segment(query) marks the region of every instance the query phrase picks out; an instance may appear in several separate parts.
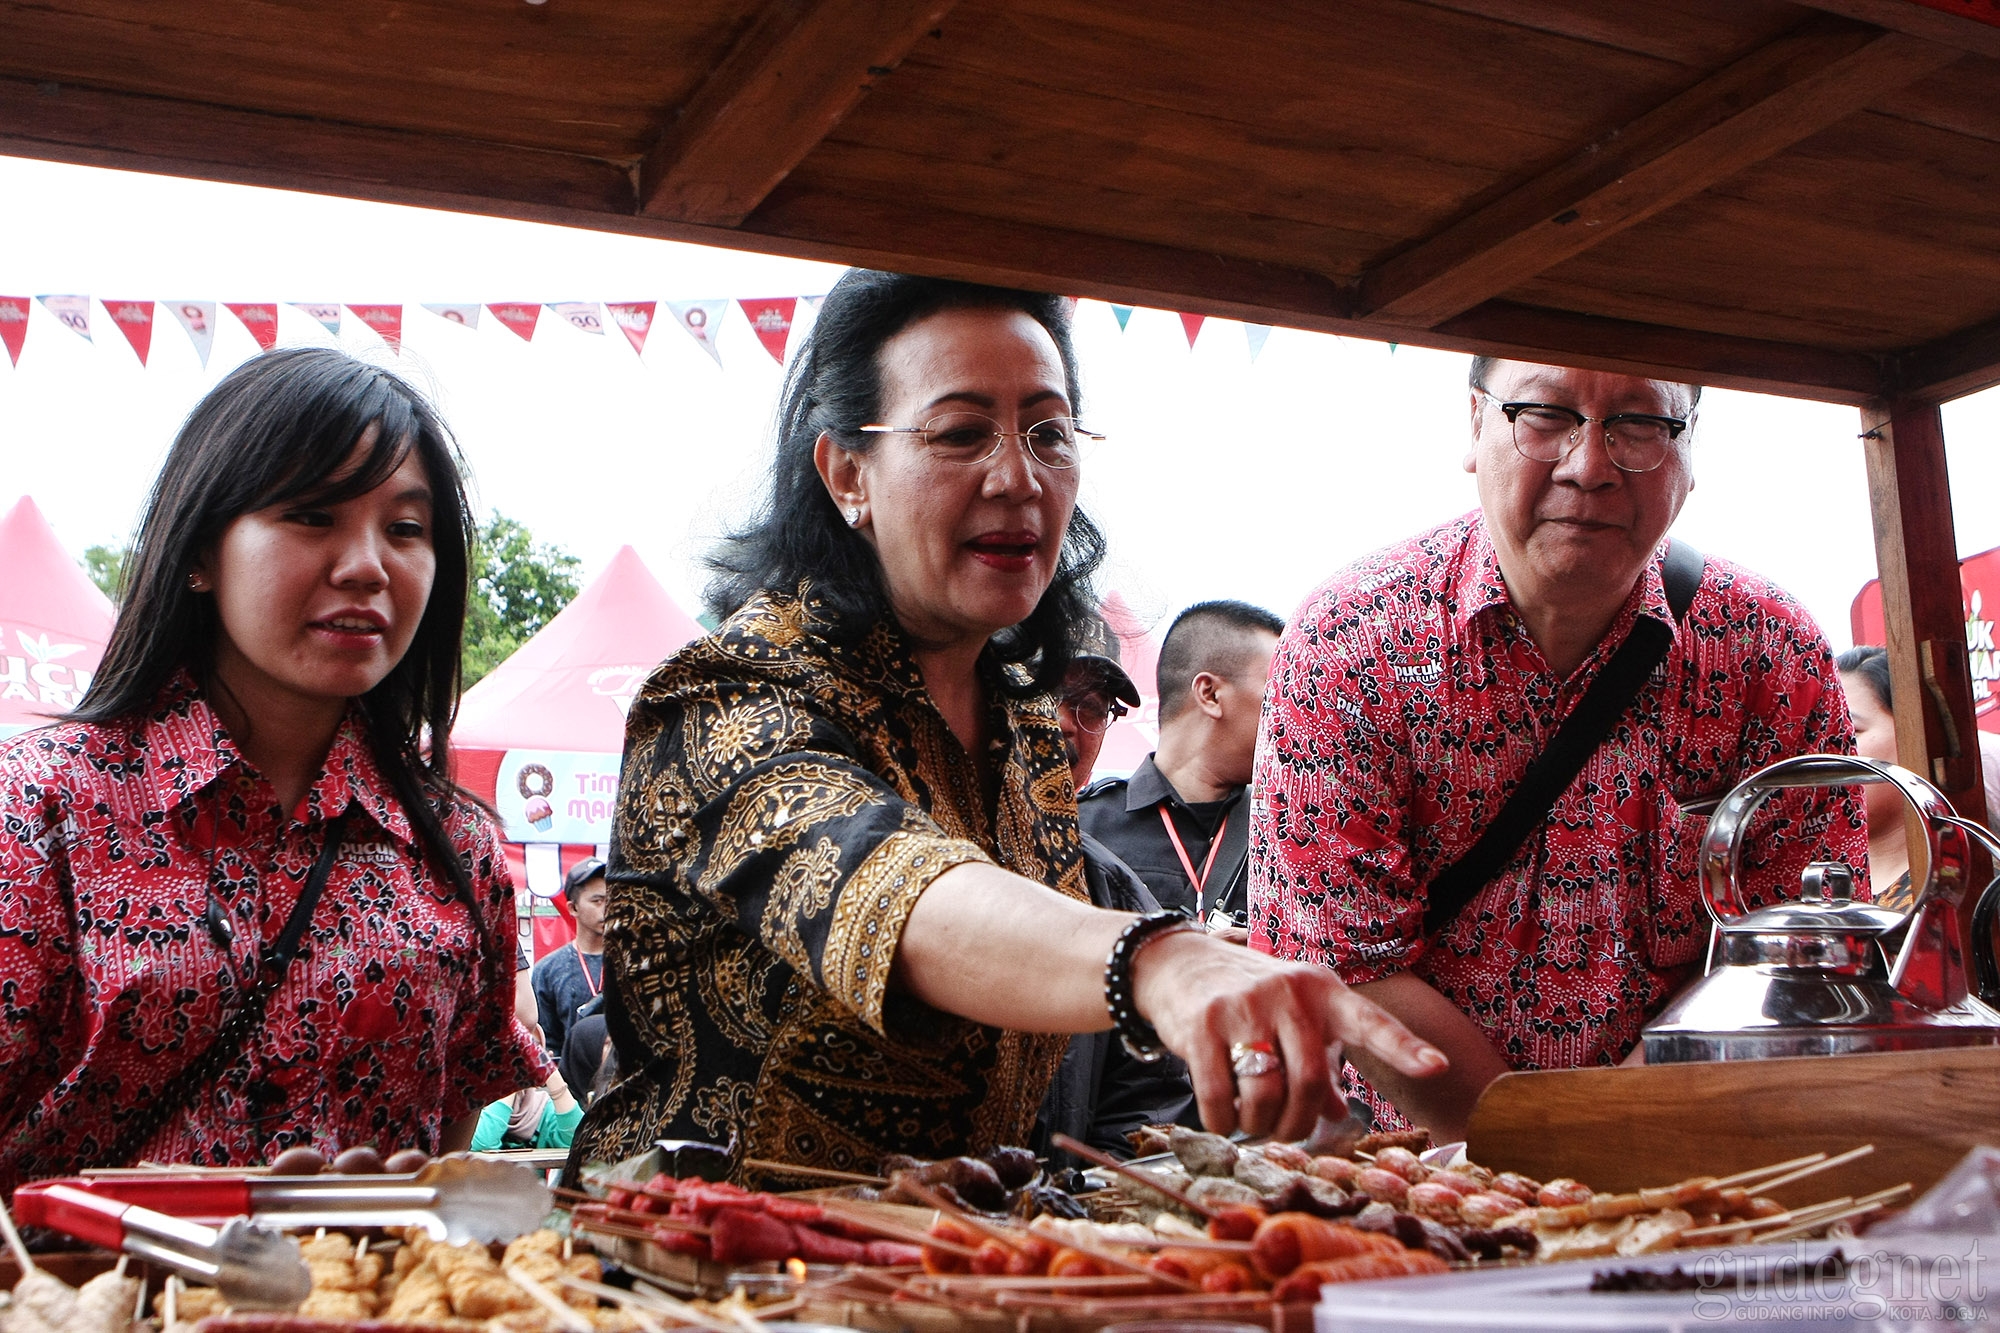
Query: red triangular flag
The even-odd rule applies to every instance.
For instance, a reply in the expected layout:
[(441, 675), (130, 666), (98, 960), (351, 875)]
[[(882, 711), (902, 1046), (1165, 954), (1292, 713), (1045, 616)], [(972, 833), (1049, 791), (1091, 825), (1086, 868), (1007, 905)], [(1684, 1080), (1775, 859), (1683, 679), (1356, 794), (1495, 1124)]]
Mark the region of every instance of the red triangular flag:
[(657, 302), (639, 302), (605, 303), (605, 308), (627, 338), (637, 355), (641, 355), (654, 318)]
[(225, 303), (225, 307), (237, 316), (262, 350), (268, 351), (274, 348), (278, 333), (278, 306), (274, 303)]
[(541, 308), (540, 304), (520, 303), (488, 303), (487, 308), (501, 323), (525, 341), (532, 341)]
[(1193, 347), (1199, 332), (1206, 318), (1204, 315), (1181, 312), (1179, 318), (1183, 324), (1189, 346)]
[(365, 324), (378, 333), (393, 351), (400, 352), (400, 330), (402, 315), (402, 305), (356, 305), (349, 302), (347, 307)]
[(757, 336), (776, 361), (783, 365), (797, 303), (797, 297), (779, 298), (739, 299), (739, 304)]
[(108, 313), (132, 346), (142, 366), (146, 365), (149, 355), (155, 309), (153, 300), (129, 300), (107, 299), (103, 303)]
[(0, 341), (4, 343), (10, 355), (10, 362), (16, 366), (23, 346), (28, 325), (31, 297), (0, 297)]

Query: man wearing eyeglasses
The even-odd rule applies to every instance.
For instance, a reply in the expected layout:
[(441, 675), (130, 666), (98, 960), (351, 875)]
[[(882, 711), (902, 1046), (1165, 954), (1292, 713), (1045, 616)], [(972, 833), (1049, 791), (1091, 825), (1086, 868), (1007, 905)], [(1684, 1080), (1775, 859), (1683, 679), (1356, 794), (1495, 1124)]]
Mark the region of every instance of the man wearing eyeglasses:
[[(1785, 755), (1853, 749), (1851, 726), (1827, 644), (1809, 615), (1781, 589), (1742, 567), (1664, 539), (1694, 484), (1690, 454), (1699, 388), (1626, 375), (1476, 358), (1470, 376), (1471, 451), (1481, 508), (1340, 571), (1309, 599), (1279, 644), (1259, 739), (1252, 831), (1252, 944), (1282, 956), (1323, 962), (1448, 1054), (1449, 1073), (1417, 1081), (1360, 1061), (1378, 1117), (1426, 1125), (1441, 1142), (1460, 1138), (1479, 1091), (1505, 1070), (1613, 1064), (1631, 1056), (1643, 1026), (1696, 971), (1709, 926), (1694, 877), (1703, 818), (1683, 811)], [(1863, 864), (1865, 825), (1850, 793), (1808, 789), (1771, 800), (1745, 868), (1757, 903), (1797, 890), (1801, 869), (1817, 859)], [(1595, 713), (1600, 726), (1566, 725)]]
[[(1153, 1063), (1136, 1059), (1109, 1030), (1073, 1036), (1039, 1114), (1035, 1148), (1059, 1158), (1066, 1155), (1048, 1147), (1050, 1135), (1060, 1132), (1122, 1157), (1131, 1155), (1126, 1134), (1145, 1125), (1187, 1120), (1198, 1126), (1190, 1077), (1184, 1062), (1170, 1054)], [(1116, 641), (1106, 630), (1102, 636), (1105, 652), (1078, 654), (1066, 674), (1057, 709), (1075, 786), (1080, 790), (1088, 784), (1108, 726), (1140, 702), (1139, 691), (1114, 656)], [(1146, 914), (1160, 911), (1160, 904), (1138, 875), (1105, 845), (1085, 832), (1083, 842), (1086, 887), (1094, 906)]]

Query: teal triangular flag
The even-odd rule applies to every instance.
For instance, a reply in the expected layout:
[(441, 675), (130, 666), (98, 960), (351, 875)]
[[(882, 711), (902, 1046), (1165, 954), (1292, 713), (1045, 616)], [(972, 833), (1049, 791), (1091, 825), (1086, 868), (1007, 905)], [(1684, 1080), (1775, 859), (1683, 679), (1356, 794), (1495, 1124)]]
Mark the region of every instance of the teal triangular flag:
[(1122, 332), (1126, 329), (1129, 319), (1133, 313), (1134, 307), (1112, 304), (1111, 308)]

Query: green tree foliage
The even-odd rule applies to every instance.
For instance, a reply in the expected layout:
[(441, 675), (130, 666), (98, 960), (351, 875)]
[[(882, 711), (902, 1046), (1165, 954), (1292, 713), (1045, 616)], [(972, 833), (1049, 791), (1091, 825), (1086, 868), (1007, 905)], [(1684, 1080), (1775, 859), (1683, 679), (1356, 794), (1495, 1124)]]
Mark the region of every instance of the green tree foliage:
[(100, 590), (116, 604), (120, 599), (124, 563), (129, 553), (129, 545), (116, 548), (95, 544), (86, 550), (83, 563), (87, 574)]
[(469, 604), (464, 642), (464, 686), (468, 688), (489, 673), (550, 621), (577, 595), (580, 560), (553, 545), (536, 543), (528, 527), (495, 511), (489, 523), (478, 533), (472, 561), (474, 584)]

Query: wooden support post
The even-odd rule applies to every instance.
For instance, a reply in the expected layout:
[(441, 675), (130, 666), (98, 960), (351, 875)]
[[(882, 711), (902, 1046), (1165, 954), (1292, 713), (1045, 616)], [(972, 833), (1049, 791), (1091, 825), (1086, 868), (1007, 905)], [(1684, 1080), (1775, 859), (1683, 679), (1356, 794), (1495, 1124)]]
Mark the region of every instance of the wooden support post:
[[(1895, 399), (1861, 409), (1900, 764), (1931, 779), (1961, 815), (1984, 822), (1986, 814), (1965, 631), (1965, 620), (1940, 409), (1931, 403)], [(1961, 923), (1968, 928), (1971, 909), (1991, 869), (1977, 847), (1973, 848), (1973, 880), (1961, 902)]]
[(1985, 814), (1965, 632), (1963, 604), (1940, 411), (1934, 404), (1898, 401), (1864, 407), (1862, 418), (1901, 764), (1933, 781), (1965, 816), (1982, 820)]

